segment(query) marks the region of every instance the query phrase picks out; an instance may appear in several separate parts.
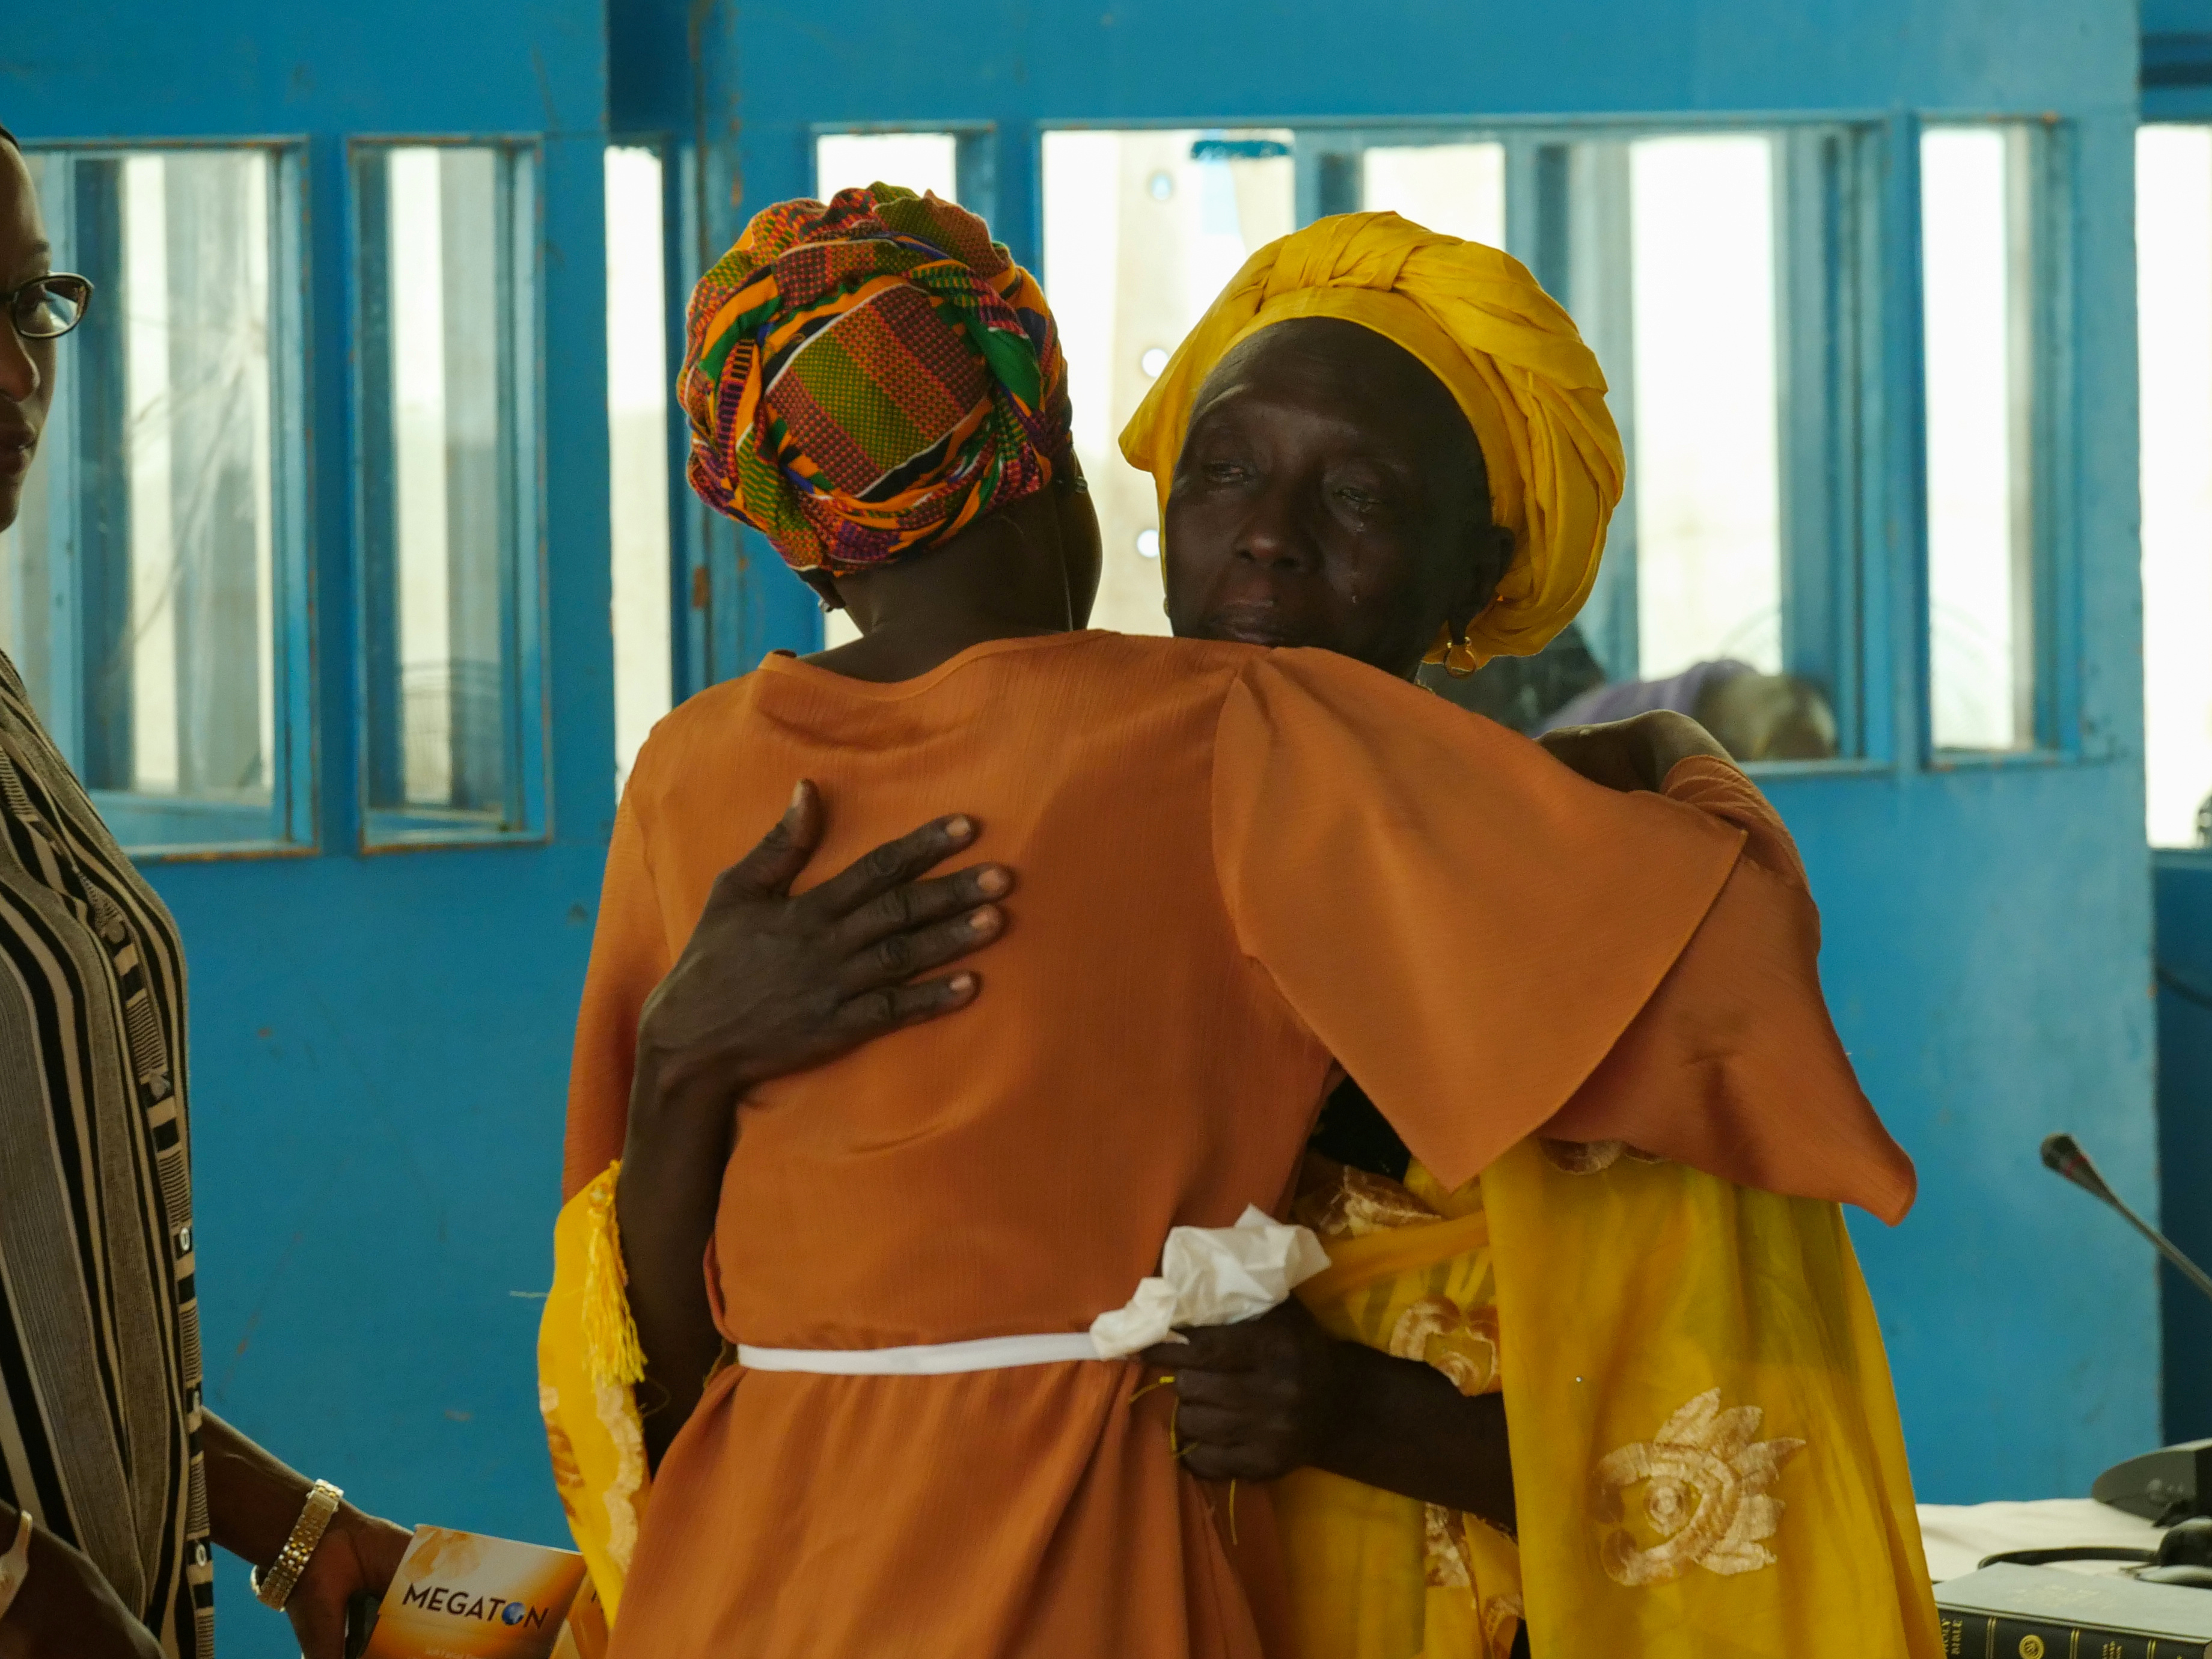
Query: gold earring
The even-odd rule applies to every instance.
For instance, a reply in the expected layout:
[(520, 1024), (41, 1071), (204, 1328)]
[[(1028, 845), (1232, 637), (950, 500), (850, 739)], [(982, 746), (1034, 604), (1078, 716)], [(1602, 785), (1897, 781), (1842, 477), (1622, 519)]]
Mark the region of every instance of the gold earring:
[(1454, 639), (1445, 656), (1444, 663), (1448, 674), (1456, 678), (1464, 678), (1472, 675), (1480, 665), (1480, 660), (1469, 640), (1463, 635)]

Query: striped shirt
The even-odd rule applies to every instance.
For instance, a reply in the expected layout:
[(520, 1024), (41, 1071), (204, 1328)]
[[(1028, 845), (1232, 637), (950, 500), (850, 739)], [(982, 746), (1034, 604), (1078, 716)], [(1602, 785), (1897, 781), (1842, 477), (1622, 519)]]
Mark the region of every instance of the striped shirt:
[(87, 1555), (176, 1659), (210, 1659), (214, 1595), (204, 1478), (199, 1447), (201, 1369), (191, 1207), (183, 960), (173, 919), (121, 852), (36, 717), (15, 666), (0, 654), (0, 1495)]

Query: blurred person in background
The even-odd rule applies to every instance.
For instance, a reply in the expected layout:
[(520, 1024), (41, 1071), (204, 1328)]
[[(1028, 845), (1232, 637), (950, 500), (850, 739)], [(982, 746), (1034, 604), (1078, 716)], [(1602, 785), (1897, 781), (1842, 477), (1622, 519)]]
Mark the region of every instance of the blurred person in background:
[[(214, 1542), (254, 1565), (258, 1595), (288, 1613), (306, 1659), (341, 1659), (349, 1599), (384, 1593), (410, 1534), (344, 1503), (337, 1487), (299, 1475), (204, 1407), (192, 1218), (185, 961), (173, 919), (118, 846), (37, 717), (13, 664), (0, 655), (0, 1659), (209, 1659), (213, 1652)], [(82, 321), (93, 296), (83, 278), (55, 272), (29, 169), (13, 137), (0, 128), (0, 531), (14, 524), (53, 398), (59, 340)]]
[(1454, 678), (1437, 669), (1425, 670), (1421, 682), (1462, 706), (1531, 736), (1631, 719), (1662, 709), (1693, 718), (1738, 763), (1831, 758), (1838, 751), (1834, 712), (1819, 686), (1800, 676), (1765, 673), (1733, 658), (1705, 659), (1671, 677), (1608, 682), (1605, 668), (1589, 649), (1578, 628), (1572, 625), (1532, 657), (1499, 657), (1468, 676)]

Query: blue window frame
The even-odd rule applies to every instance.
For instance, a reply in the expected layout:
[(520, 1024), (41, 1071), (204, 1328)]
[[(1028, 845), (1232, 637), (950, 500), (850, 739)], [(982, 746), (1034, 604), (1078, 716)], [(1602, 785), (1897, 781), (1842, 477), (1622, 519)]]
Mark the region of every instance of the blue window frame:
[(0, 540), (0, 631), (45, 719), (122, 844), (138, 857), (305, 849), (313, 842), (307, 522), (302, 420), (301, 153), (285, 143), (34, 147), (28, 152), (60, 267), (92, 277), (98, 292), (88, 319), (64, 345), (49, 428), (20, 523)]
[(403, 139), (356, 143), (352, 151), (356, 206), (363, 841), (370, 848), (543, 835), (545, 715), (543, 663), (539, 265), (535, 146), (520, 142), (438, 143)]

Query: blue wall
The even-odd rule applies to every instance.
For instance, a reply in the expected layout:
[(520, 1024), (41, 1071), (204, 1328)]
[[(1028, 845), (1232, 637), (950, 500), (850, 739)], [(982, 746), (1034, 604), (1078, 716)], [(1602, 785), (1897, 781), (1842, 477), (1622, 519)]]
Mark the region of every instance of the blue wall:
[[(530, 1334), (546, 1271), (565, 1060), (611, 796), (599, 150), (607, 125), (675, 136), (692, 269), (763, 201), (811, 189), (813, 125), (895, 120), (997, 123), (996, 226), (1024, 259), (1037, 250), (1036, 122), (1703, 112), (1848, 113), (1886, 123), (1893, 162), (1875, 211), (1897, 257), (1871, 389), (1878, 442), (1861, 485), (1880, 506), (1861, 573), (1870, 762), (1768, 781), (1803, 844), (1829, 921), (1826, 971), (1841, 1025), (1875, 1098), (1921, 1164), (1922, 1206), (1900, 1230), (1856, 1229), (1888, 1330), (1923, 1495), (1948, 1500), (2082, 1491), (2097, 1468), (2159, 1439), (2156, 1288), (2143, 1251), (2035, 1165), (2036, 1140), (2054, 1127), (2080, 1133), (2122, 1191), (2148, 1206), (2155, 1194), (2148, 872), (2141, 836), (2131, 233), (2136, 19), (2121, 0), (1565, 0), (1538, 9), (1410, 0), (1193, 6), (1178, 0), (1006, 0), (982, 9), (887, 0), (844, 9), (713, 3), (697, 9), (701, 63), (684, 62), (694, 9), (682, 0), (406, 0), (350, 9), (230, 0), (217, 9), (88, 0), (50, 44), (0, 36), (0, 118), (30, 137), (301, 135), (310, 153), (319, 856), (156, 867), (191, 947), (204, 1288), (210, 1401), (281, 1452), (391, 1515), (558, 1538), (534, 1410)], [(359, 855), (343, 133), (547, 132), (550, 844), (367, 857)], [(1932, 112), (2060, 114), (2074, 125), (2075, 323), (2058, 754), (2045, 763), (1939, 770), (1923, 752), (1915, 341), (1910, 333), (1912, 117)], [(715, 581), (685, 678), (724, 673), (818, 625), (801, 590), (727, 538), (687, 532)], [(234, 1574), (224, 1580), (227, 1653), (289, 1652)]]

